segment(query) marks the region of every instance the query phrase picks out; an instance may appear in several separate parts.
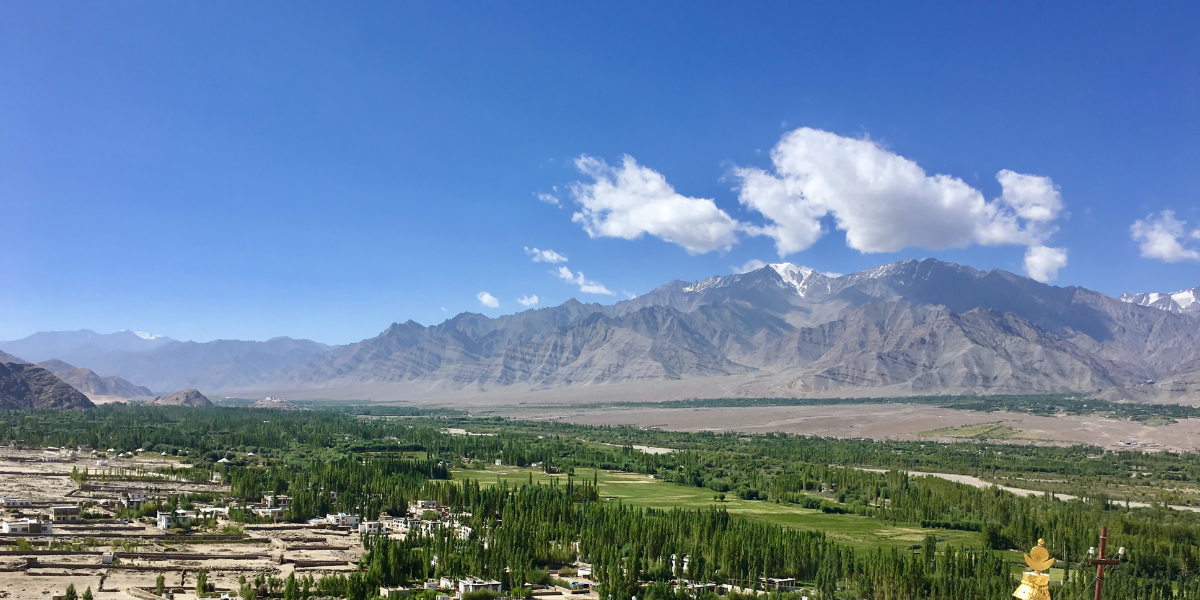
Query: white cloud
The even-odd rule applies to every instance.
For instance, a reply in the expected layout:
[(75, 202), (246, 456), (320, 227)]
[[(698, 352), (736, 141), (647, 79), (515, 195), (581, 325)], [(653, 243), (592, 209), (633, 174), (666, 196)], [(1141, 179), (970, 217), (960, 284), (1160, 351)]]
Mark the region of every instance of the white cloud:
[(524, 306), (529, 307), (535, 306), (540, 302), (536, 294), (521, 297), (517, 299), (517, 302)]
[(1137, 219), (1131, 227), (1132, 239), (1139, 242), (1141, 257), (1156, 259), (1170, 263), (1181, 262), (1187, 260), (1200, 261), (1200, 252), (1185, 245), (1185, 238), (1189, 237), (1193, 239), (1200, 238), (1200, 229), (1185, 232), (1186, 222), (1176, 219), (1172, 210), (1163, 210), (1157, 217), (1152, 214), (1147, 216), (1145, 220)]
[(619, 167), (608, 166), (603, 160), (584, 155), (575, 160), (575, 164), (580, 171), (594, 180), (590, 183), (578, 182), (571, 185), (571, 194), (581, 207), (571, 220), (581, 224), (590, 237), (615, 237), (632, 240), (648, 234), (679, 245), (691, 253), (704, 253), (720, 248), (728, 248), (737, 242), (738, 222), (716, 206), (712, 199), (686, 197), (677, 193), (661, 174), (638, 164), (633, 157), (625, 155)]
[(542, 193), (537, 193), (536, 195), (539, 200), (546, 203), (556, 206), (560, 206), (560, 200), (555, 196), (550, 194)]
[(1044, 283), (1054, 281), (1057, 277), (1058, 270), (1067, 265), (1067, 252), (1065, 248), (1052, 248), (1041, 245), (1037, 245), (1028, 247), (1024, 259), (1024, 266), (1027, 273), (1031, 278)]
[(638, 296), (637, 295), (631, 292), (627, 291), (623, 291), (622, 293), (627, 296), (628, 299), (634, 299)]
[(597, 282), (586, 279), (581, 271), (574, 275), (568, 267), (562, 266), (556, 271), (551, 271), (551, 273), (567, 282), (575, 284), (579, 286), (581, 292), (585, 293), (609, 295), (614, 295), (614, 293), (601, 284)]
[(483, 306), (493, 308), (499, 307), (499, 301), (488, 292), (484, 291), (477, 294), (477, 297)]
[(533, 262), (543, 262), (555, 264), (569, 261), (567, 257), (551, 249), (541, 250), (537, 248), (524, 247), (525, 252), (532, 258)]
[(768, 265), (764, 261), (757, 259), (752, 259), (741, 266), (733, 266), (732, 269), (735, 274), (741, 274), (760, 269)]
[[(936, 250), (967, 247), (973, 244), (1041, 246), (1058, 228), (1053, 224), (1063, 209), (1062, 196), (1049, 178), (1003, 170), (996, 175), (1002, 189), (1001, 197), (987, 202), (982, 193), (957, 178), (946, 175), (928, 175), (917, 163), (887, 150), (871, 140), (849, 138), (807, 127), (786, 133), (771, 152), (774, 173), (756, 168), (739, 168), (734, 172), (740, 179), (739, 202), (763, 214), (769, 222), (763, 226), (746, 226), (748, 232), (773, 237), (780, 257), (807, 249), (825, 233), (821, 219), (831, 216), (836, 228), (845, 232), (848, 246), (865, 253), (894, 252), (910, 246)], [(1030, 251), (1041, 258), (1049, 257), (1045, 250)], [(1065, 261), (1065, 251), (1057, 258)]]

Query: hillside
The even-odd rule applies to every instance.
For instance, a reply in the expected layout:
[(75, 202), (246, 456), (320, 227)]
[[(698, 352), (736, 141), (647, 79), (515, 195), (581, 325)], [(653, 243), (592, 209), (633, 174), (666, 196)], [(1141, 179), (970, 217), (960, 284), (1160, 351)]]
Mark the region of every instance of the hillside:
[(37, 366), (47, 369), (65, 382), (86, 395), (95, 402), (113, 399), (126, 399), (144, 397), (149, 397), (155, 395), (147, 388), (136, 385), (124, 379), (115, 376), (101, 377), (91, 370), (86, 368), (78, 368), (59, 360), (50, 360), (37, 363)]
[(90, 408), (95, 406), (86, 396), (61, 380), (49, 371), (43, 368), (25, 363), (0, 363), (0, 408), (12, 410), (18, 409), (61, 410), (81, 408)]

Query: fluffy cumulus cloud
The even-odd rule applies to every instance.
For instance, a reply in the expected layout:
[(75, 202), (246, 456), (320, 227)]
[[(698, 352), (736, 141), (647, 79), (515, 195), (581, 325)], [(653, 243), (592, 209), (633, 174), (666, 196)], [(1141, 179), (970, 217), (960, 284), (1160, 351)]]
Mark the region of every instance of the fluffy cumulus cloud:
[(740, 204), (763, 217), (760, 223), (739, 222), (718, 207), (713, 200), (679, 195), (661, 174), (624, 155), (618, 167), (585, 155), (576, 159), (576, 167), (592, 180), (573, 183), (569, 191), (581, 209), (572, 216), (590, 236), (635, 239), (647, 234), (678, 244), (692, 254), (730, 248), (742, 233), (772, 237), (780, 257), (808, 249), (832, 227), (845, 232), (847, 246), (864, 253), (894, 252), (911, 247), (939, 250), (977, 245), (1017, 245), (1027, 247), (1025, 271), (1038, 280), (1051, 282), (1066, 263), (1067, 250), (1046, 246), (1065, 207), (1059, 191), (1050, 178), (1001, 170), (996, 176), (1002, 194), (989, 201), (983, 193), (954, 176), (928, 173), (915, 162), (890, 151), (870, 139), (849, 138), (807, 127), (786, 133), (771, 151), (772, 169), (735, 168)]
[(936, 250), (974, 245), (1028, 245), (1026, 269), (1030, 276), (1048, 282), (1065, 263), (1066, 251), (1044, 247), (1044, 243), (1057, 229), (1055, 222), (1064, 208), (1060, 193), (1049, 178), (1004, 170), (996, 175), (1002, 189), (1001, 196), (988, 202), (980, 191), (949, 175), (929, 175), (913, 161), (896, 154), (868, 139), (851, 138), (803, 127), (786, 134), (771, 152), (773, 172), (755, 168), (735, 169), (739, 182), (739, 202), (765, 216), (766, 225), (745, 227), (748, 232), (772, 237), (781, 257), (807, 249), (825, 233), (821, 223), (828, 217), (836, 228), (845, 232), (848, 246), (865, 253), (894, 252), (910, 246)]
[(1035, 245), (1028, 248), (1025, 254), (1024, 263), (1027, 272), (1031, 278), (1044, 282), (1056, 280), (1058, 270), (1066, 266), (1067, 262), (1067, 252), (1065, 248), (1052, 248), (1041, 245)]
[(535, 194), (539, 200), (546, 203), (556, 206), (560, 205), (559, 199), (555, 196), (550, 194), (542, 193)]
[(712, 199), (686, 197), (676, 192), (660, 173), (640, 165), (631, 156), (623, 156), (620, 166), (610, 166), (603, 160), (584, 155), (576, 159), (576, 166), (592, 182), (577, 182), (571, 186), (571, 194), (581, 209), (573, 215), (573, 221), (581, 224), (590, 237), (614, 237), (633, 240), (648, 234), (679, 245), (693, 254), (731, 247), (737, 240), (738, 222), (716, 206)]
[(486, 291), (485, 291), (477, 293), (477, 298), (484, 307), (495, 308), (499, 306), (499, 300)]
[(569, 268), (562, 266), (556, 271), (551, 271), (551, 273), (567, 282), (578, 285), (581, 292), (591, 294), (614, 295), (614, 293), (603, 285), (599, 283), (585, 278), (582, 272), (573, 273)]
[(758, 259), (752, 259), (740, 266), (733, 266), (732, 269), (735, 274), (741, 274), (746, 273), (763, 268), (768, 264)]
[(528, 295), (517, 299), (518, 303), (526, 307), (531, 307), (536, 306), (539, 302), (537, 295)]
[(1186, 222), (1175, 218), (1173, 210), (1164, 210), (1157, 215), (1148, 215), (1145, 220), (1139, 219), (1131, 226), (1132, 239), (1139, 242), (1141, 257), (1161, 260), (1170, 263), (1182, 262), (1187, 260), (1200, 261), (1200, 252), (1188, 246), (1191, 240), (1200, 239), (1200, 229), (1187, 231)]
[(525, 247), (524, 249), (534, 262), (543, 262), (555, 264), (569, 261), (567, 257), (551, 249), (542, 250), (537, 248), (533, 248)]

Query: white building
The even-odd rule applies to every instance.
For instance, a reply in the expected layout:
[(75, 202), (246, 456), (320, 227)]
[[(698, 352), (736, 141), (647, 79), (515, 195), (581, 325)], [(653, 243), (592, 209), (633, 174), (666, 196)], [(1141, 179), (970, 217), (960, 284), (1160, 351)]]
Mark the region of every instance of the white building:
[(286, 509), (279, 507), (275, 507), (271, 508), (257, 508), (252, 510), (258, 516), (270, 518), (274, 520), (278, 520), (284, 516)]
[(325, 519), (328, 524), (340, 527), (357, 527), (359, 520), (358, 516), (344, 513), (338, 513), (336, 514), (327, 514)]
[(119, 501), (122, 506), (135, 509), (139, 508), (147, 499), (146, 493), (126, 493), (122, 492), (119, 497)]
[(179, 509), (173, 512), (157, 512), (157, 525), (158, 529), (167, 530), (175, 527), (188, 528), (196, 517), (196, 512)]
[(466, 577), (458, 582), (458, 590), (460, 594), (469, 593), (484, 590), (496, 591), (497, 592), (501, 591), (501, 582), (492, 580), (484, 580), (472, 577)]
[(359, 534), (378, 535), (382, 532), (382, 527), (380, 521), (367, 521), (359, 524), (358, 528)]
[(6, 520), (0, 523), (0, 532), (7, 534), (18, 534), (53, 535), (53, 527), (52, 523), (39, 521), (35, 519), (25, 518), (26, 519)]
[(25, 499), (21, 499), (6, 497), (0, 498), (0, 507), (7, 508), (27, 508), (32, 506), (31, 500)]
[(269, 494), (263, 496), (263, 503), (266, 508), (281, 508), (286, 509), (290, 504), (291, 500), (290, 496)]

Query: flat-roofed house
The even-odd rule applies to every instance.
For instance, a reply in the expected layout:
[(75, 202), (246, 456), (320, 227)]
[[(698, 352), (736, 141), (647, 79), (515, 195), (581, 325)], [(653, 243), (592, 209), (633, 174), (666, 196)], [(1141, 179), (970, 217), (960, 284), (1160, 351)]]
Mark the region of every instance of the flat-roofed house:
[(50, 509), (50, 517), (53, 522), (70, 522), (80, 520), (81, 511), (80, 507), (76, 505), (63, 505), (61, 506), (52, 506)]
[(466, 577), (458, 581), (458, 590), (460, 594), (464, 594), (474, 592), (485, 590), (495, 591), (497, 592), (501, 591), (501, 582), (493, 580), (485, 580), (472, 577)]
[(0, 532), (7, 534), (48, 535), (53, 535), (53, 523), (40, 521), (35, 519), (25, 518), (26, 519), (6, 520), (0, 523)]

